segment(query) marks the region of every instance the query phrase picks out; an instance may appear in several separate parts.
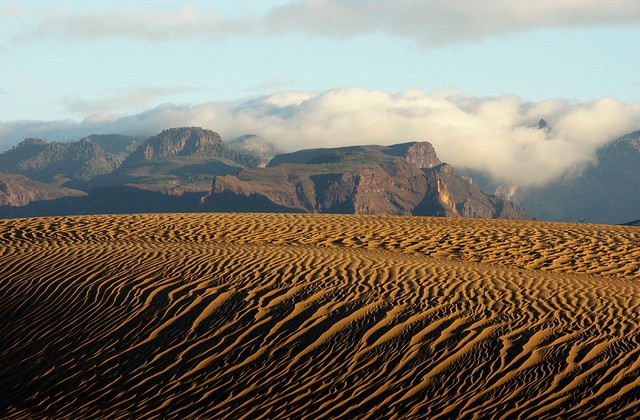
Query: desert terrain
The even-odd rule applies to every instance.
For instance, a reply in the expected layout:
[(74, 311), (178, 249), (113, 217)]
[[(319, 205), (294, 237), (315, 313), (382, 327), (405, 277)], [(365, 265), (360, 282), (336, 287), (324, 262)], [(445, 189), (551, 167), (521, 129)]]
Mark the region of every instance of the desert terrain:
[(634, 418), (640, 410), (640, 227), (452, 218), (298, 214), (139, 214), (36, 218), (0, 220), (0, 418), (217, 418), (252, 419), (302, 418)]

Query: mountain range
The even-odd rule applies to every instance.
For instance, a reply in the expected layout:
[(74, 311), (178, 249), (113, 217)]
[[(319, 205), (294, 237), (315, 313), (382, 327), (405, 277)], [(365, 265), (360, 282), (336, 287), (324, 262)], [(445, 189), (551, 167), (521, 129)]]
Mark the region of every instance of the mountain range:
[(265, 168), (247, 168), (234, 175), (215, 177), (212, 190), (204, 200), (205, 204), (216, 210), (231, 211), (236, 208), (255, 210), (268, 205), (273, 211), (368, 214), (426, 215), (436, 216), (498, 218), (517, 219), (526, 218), (524, 211), (507, 200), (487, 194), (455, 173), (450, 165), (440, 162), (431, 144), (427, 142), (413, 142), (387, 146), (360, 146), (326, 149), (311, 149), (275, 156)]
[(51, 142), (40, 139), (26, 139), (0, 156), (0, 217), (21, 217), (75, 214), (155, 212), (297, 212), (416, 215), (517, 219), (532, 218), (609, 223), (621, 223), (638, 219), (640, 210), (640, 132), (631, 133), (599, 151), (597, 165), (590, 165), (542, 188), (526, 189), (492, 183), (486, 175), (468, 171), (459, 173), (450, 165), (441, 161), (429, 142), (410, 142), (387, 146), (372, 145), (303, 150), (279, 155), (273, 145), (256, 135), (247, 135), (225, 142), (213, 131), (195, 127), (168, 128), (148, 139), (119, 135), (95, 135), (71, 142)]
[(305, 150), (277, 156), (273, 147), (257, 136), (244, 136), (225, 144), (216, 132), (195, 127), (170, 128), (143, 141), (138, 138), (115, 137), (91, 136), (75, 142), (49, 142), (39, 139), (26, 139), (14, 148), (0, 155), (0, 167), (6, 172), (0, 176), (0, 216), (7, 217), (105, 213), (225, 211), (258, 212), (270, 211), (289, 212), (421, 215), (522, 219), (527, 217), (522, 209), (505, 199), (484, 193), (481, 189), (459, 176), (451, 166), (440, 161), (430, 142), (416, 142), (387, 146), (366, 146)]
[(460, 171), (482, 188), (516, 203), (524, 208), (530, 216), (543, 220), (596, 223), (623, 224), (640, 218), (640, 131), (635, 131), (619, 138), (598, 150), (593, 161), (574, 168), (562, 176), (542, 186), (536, 187), (520, 187), (492, 182), (486, 175), (475, 171)]

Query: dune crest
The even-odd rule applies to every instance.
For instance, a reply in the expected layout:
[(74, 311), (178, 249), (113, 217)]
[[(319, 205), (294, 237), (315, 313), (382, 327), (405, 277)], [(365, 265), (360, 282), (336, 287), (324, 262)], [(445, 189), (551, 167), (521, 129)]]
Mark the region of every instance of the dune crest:
[(151, 214), (145, 215), (64, 217), (0, 220), (0, 361), (0, 416), (9, 418), (74, 417), (345, 418), (388, 418), (633, 417), (640, 409), (640, 228), (632, 227), (512, 221), (380, 216), (274, 214)]

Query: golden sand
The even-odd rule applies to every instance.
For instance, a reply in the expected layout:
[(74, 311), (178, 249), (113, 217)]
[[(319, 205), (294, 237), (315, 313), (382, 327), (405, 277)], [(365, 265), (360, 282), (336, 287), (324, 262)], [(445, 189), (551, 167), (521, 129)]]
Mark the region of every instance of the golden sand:
[(171, 417), (271, 419), (278, 418), (630, 418), (640, 411), (640, 227), (440, 218), (337, 215), (214, 214), (146, 215), (60, 217), (0, 220), (0, 418)]

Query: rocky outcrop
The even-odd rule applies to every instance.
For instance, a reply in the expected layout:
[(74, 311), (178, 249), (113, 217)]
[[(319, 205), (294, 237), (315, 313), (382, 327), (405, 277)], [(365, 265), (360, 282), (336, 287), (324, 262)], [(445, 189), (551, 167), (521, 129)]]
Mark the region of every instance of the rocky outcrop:
[(184, 127), (182, 128), (173, 128), (164, 130), (157, 135), (151, 137), (129, 157), (133, 160), (150, 160), (156, 158), (160, 158), (181, 155), (196, 155), (206, 153), (208, 146), (222, 144), (222, 140), (218, 133), (200, 128), (192, 127)]
[(408, 143), (386, 147), (378, 146), (363, 146), (329, 149), (312, 149), (276, 156), (266, 168), (246, 169), (234, 176), (223, 176), (214, 178), (211, 194), (204, 199), (205, 208), (212, 210), (229, 211), (231, 202), (236, 207), (232, 210), (249, 212), (270, 211), (275, 207), (281, 211), (334, 213), (417, 215), (522, 219), (527, 217), (524, 211), (512, 203), (498, 197), (486, 194), (479, 188), (456, 174), (451, 166), (440, 162), (430, 143)]
[(440, 164), (441, 162), (437, 156), (436, 152), (431, 143), (427, 142), (411, 142), (390, 146), (382, 151), (387, 154), (404, 157), (406, 161), (421, 169), (432, 168)]
[(151, 137), (126, 158), (121, 169), (126, 172), (135, 167), (155, 161), (160, 161), (176, 157), (190, 158), (197, 157), (222, 160), (239, 164), (245, 166), (257, 166), (260, 162), (256, 156), (240, 151), (232, 149), (223, 143), (219, 134), (210, 130), (194, 127), (169, 128), (156, 135)]
[(540, 119), (538, 123), (538, 124), (537, 128), (541, 130), (547, 131), (551, 131), (551, 128), (547, 121), (543, 119)]

